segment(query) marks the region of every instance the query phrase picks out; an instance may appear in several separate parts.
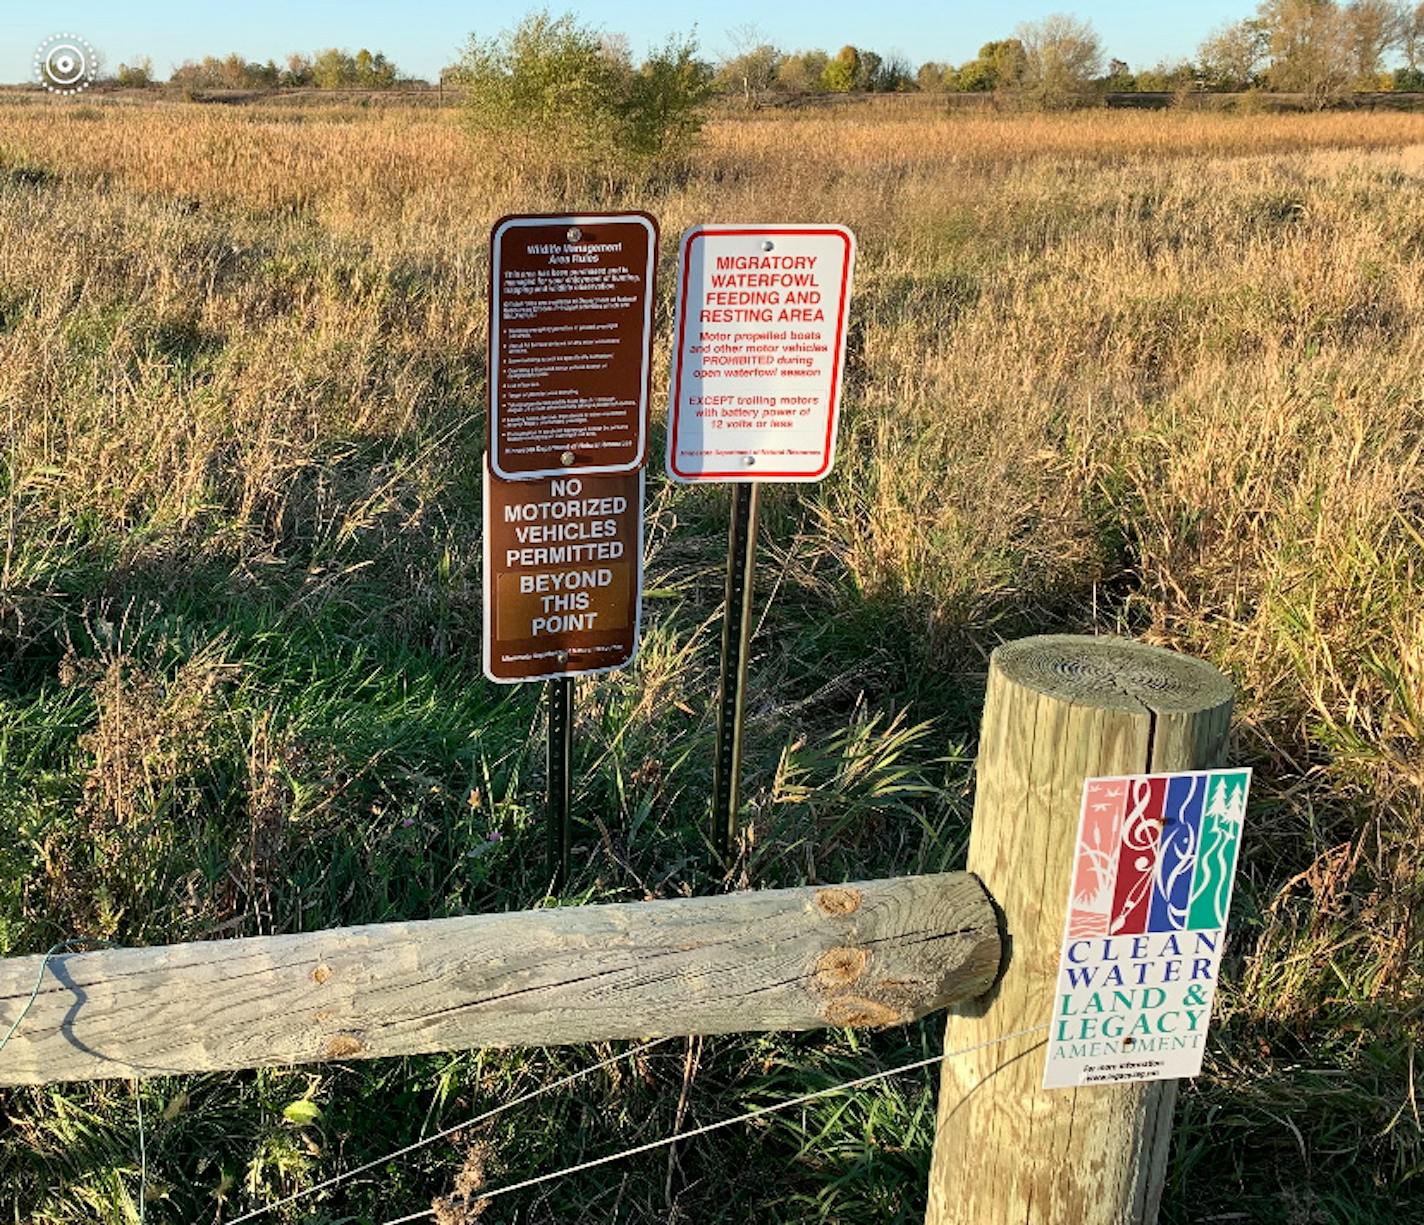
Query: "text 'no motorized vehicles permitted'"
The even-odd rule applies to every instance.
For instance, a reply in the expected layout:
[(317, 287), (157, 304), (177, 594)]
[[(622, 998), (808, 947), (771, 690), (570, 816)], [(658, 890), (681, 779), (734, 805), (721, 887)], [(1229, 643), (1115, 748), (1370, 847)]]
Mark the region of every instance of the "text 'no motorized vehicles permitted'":
[(633, 472), (645, 464), (657, 224), (641, 212), (596, 216), (528, 216), (505, 218), (491, 234), (490, 379), (490, 457), (496, 476), (518, 481), (563, 473)]
[(815, 481), (826, 477), (833, 463), (855, 248), (854, 236), (845, 227), (824, 225), (720, 226), (695, 227), (684, 236), (680, 250), (676, 337), (668, 438), (668, 473), (678, 481)]
[(509, 683), (608, 671), (628, 664), (636, 653), (639, 632), (642, 573), (643, 473), (579, 476), (512, 482), (500, 480), (485, 471), (485, 673), (494, 681)]

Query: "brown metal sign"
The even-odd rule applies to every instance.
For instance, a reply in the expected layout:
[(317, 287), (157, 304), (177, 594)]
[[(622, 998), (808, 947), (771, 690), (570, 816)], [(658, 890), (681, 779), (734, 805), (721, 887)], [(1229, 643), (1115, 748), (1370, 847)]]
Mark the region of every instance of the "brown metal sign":
[(487, 677), (502, 684), (606, 672), (629, 664), (636, 654), (641, 621), (643, 474), (579, 475), (513, 482), (499, 479), (485, 468), (484, 665)]
[(526, 480), (565, 474), (630, 473), (642, 467), (646, 458), (652, 322), (658, 229), (653, 217), (635, 212), (603, 215), (513, 216), (496, 223), (491, 238), (489, 454), (495, 476), (508, 480)]

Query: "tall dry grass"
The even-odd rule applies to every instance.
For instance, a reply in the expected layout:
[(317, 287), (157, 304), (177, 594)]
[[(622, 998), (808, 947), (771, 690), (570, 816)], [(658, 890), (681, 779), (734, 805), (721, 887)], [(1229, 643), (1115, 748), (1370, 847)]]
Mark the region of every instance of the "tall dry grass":
[[(308, 211), (327, 219), (403, 219), (406, 239), (411, 223), (481, 223), (494, 208), (528, 203), (531, 190), (543, 192), (501, 146), (482, 148), (468, 141), (457, 111), (390, 108), (370, 110), (338, 105), (292, 109), (273, 106), (235, 107), (107, 102), (79, 106), (0, 103), (0, 139), (12, 159), (28, 157), (65, 169), (76, 179), (213, 204), (230, 201), (252, 209)], [(1104, 112), (1015, 115), (879, 110), (872, 105), (845, 111), (774, 111), (720, 117), (708, 124), (685, 190), (636, 183), (638, 196), (672, 204), (686, 197), (703, 216), (709, 191), (722, 211), (765, 208), (769, 187), (793, 188), (797, 205), (831, 192), (838, 208), (876, 206), (903, 183), (921, 177), (944, 188), (961, 176), (998, 175), (1026, 162), (1056, 161), (1097, 166), (1129, 160), (1289, 154), (1328, 149), (1386, 150), (1419, 144), (1422, 118), (1414, 114), (1339, 112), (1305, 115), (1225, 115), (1196, 112)]]
[[(1346, 1147), (1378, 1205), (1403, 1186), (1422, 1158), (1414, 1051), (1421, 1034), (1424, 802), (1424, 118), (1408, 115), (1223, 116), (1192, 113), (1017, 116), (845, 112), (718, 119), (683, 176), (580, 187), (582, 198), (468, 142), (453, 114), (436, 111), (0, 104), (0, 415), (6, 442), (0, 616), (13, 655), (144, 590), (214, 567), (242, 592), (399, 624), (402, 634), (449, 654), (478, 636), (477, 454), (482, 433), (486, 233), (502, 212), (627, 204), (655, 212), (668, 239), (694, 221), (797, 217), (850, 223), (862, 240), (841, 459), (833, 480), (805, 497), (773, 499), (773, 520), (798, 531), (772, 551), (778, 590), (821, 653), (795, 702), (768, 695), (760, 728), (793, 739), (802, 713), (861, 691), (894, 702), (911, 665), (952, 679), (911, 678), (942, 739), (973, 724), (954, 698), (999, 636), (1042, 629), (1117, 630), (1209, 656), (1240, 686), (1236, 757), (1259, 767), (1232, 976), (1201, 1111), (1225, 1110), (1251, 1140), (1265, 1115), (1289, 1117), (1311, 1164)], [(702, 701), (694, 632), (656, 604), (645, 676), (658, 701), (636, 705), (653, 749), (638, 776), (652, 806), (689, 794), (664, 727)], [(716, 564), (719, 524), (703, 492), (660, 491), (652, 585), (684, 594)], [(823, 642), (869, 609), (874, 625), (838, 654)], [(792, 665), (769, 658), (766, 675), (802, 685)], [(1235, 1166), (1241, 1188), (1294, 1142), (1258, 1165)]]

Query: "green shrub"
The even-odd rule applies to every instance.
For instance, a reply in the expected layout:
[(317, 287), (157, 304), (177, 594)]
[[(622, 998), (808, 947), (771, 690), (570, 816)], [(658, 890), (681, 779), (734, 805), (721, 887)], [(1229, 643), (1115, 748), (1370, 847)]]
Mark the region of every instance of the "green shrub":
[(578, 167), (607, 172), (618, 167), (644, 169), (678, 162), (688, 153), (701, 126), (702, 108), (710, 90), (710, 71), (697, 57), (694, 39), (671, 38), (638, 68), (632, 67), (618, 42), (579, 24), (571, 13), (556, 18), (540, 11), (525, 18), (517, 27), (485, 41), (472, 36), (453, 77), (464, 90), (471, 129), (478, 138), (497, 141), (504, 154), (529, 166), (559, 169)]
[(854, 89), (861, 70), (860, 53), (854, 46), (848, 45), (840, 50), (834, 58), (829, 61), (823, 72), (823, 84), (825, 89), (834, 93), (847, 93)]
[(701, 128), (703, 107), (710, 92), (710, 73), (706, 64), (697, 59), (694, 41), (673, 36), (651, 53), (639, 69), (629, 75), (622, 100), (618, 144), (623, 152), (662, 164), (681, 160), (689, 152)]
[(155, 83), (154, 79), (152, 62), (149, 57), (143, 57), (132, 64), (121, 63), (118, 68), (115, 81), (121, 88), (148, 88)]
[(814, 49), (785, 56), (777, 67), (777, 84), (780, 89), (793, 94), (816, 93), (824, 92), (823, 76), (830, 59), (824, 51)]
[(382, 52), (373, 53), (364, 47), (354, 55), (340, 48), (329, 48), (317, 53), (307, 67), (307, 74), (316, 87), (329, 89), (346, 88), (380, 89), (393, 87), (399, 80), (399, 68)]
[(988, 42), (981, 47), (978, 56), (957, 68), (946, 68), (945, 77), (947, 87), (956, 92), (991, 92), (1016, 88), (1022, 83), (1025, 69), (1025, 53), (1023, 44), (1016, 38)]

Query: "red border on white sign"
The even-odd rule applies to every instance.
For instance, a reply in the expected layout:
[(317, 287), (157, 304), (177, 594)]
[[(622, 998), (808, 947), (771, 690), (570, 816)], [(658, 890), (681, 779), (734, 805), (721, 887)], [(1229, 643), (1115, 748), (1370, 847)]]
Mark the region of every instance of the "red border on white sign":
[[(765, 481), (812, 482), (823, 479), (832, 469), (839, 418), (839, 401), (843, 378), (847, 316), (856, 246), (853, 233), (842, 225), (763, 226), (759, 225), (718, 225), (693, 227), (683, 235), (679, 255), (676, 341), (673, 356), (674, 368), (671, 393), (667, 467), (674, 480), (685, 483), (712, 481), (744, 483)], [(823, 461), (813, 472), (753, 471), (746, 469), (689, 473), (679, 470), (676, 462), (683, 379), (683, 357), (685, 349), (689, 287), (688, 268), (692, 244), (699, 238), (723, 236), (753, 237), (798, 236), (834, 236), (842, 239), (845, 249), (831, 369), (830, 400)]]

